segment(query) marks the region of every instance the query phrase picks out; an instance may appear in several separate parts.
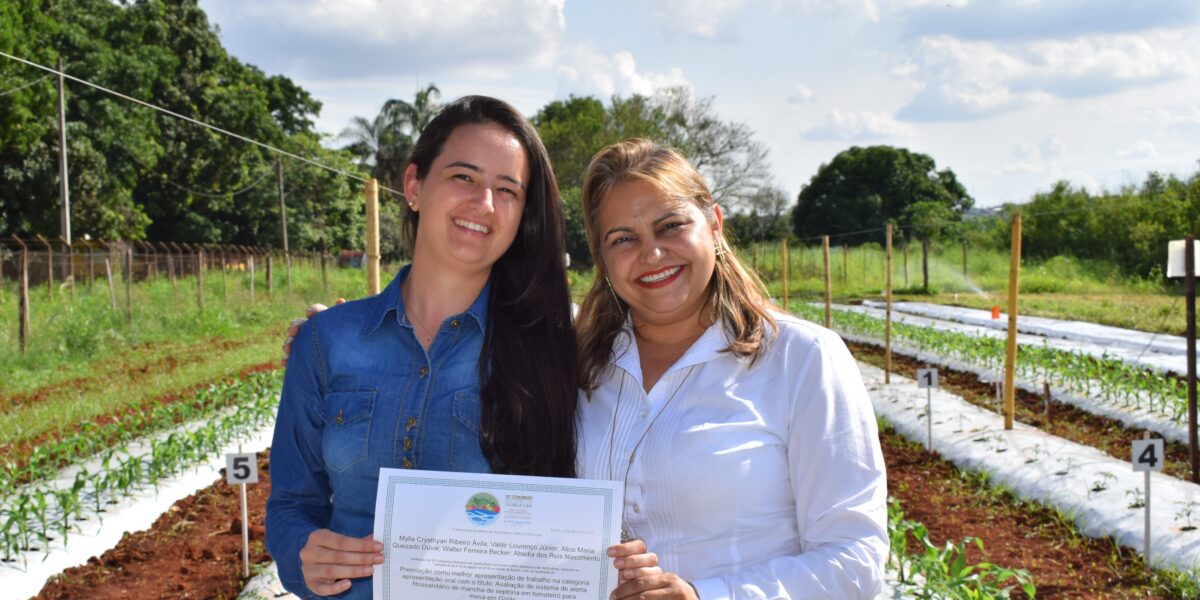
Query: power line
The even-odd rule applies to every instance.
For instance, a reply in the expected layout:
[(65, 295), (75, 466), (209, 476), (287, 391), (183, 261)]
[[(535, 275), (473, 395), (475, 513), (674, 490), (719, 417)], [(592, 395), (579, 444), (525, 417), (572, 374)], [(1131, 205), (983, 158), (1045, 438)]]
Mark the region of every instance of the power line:
[[(122, 99), (165, 114), (203, 127), (230, 137), (261, 147), (270, 151), (344, 176), (357, 181), (368, 182), (367, 178), (329, 166), (319, 161), (302, 156), (218, 127), (124, 94), (46, 66), (0, 51), (0, 55), (11, 60), (46, 71), (51, 74), (58, 75)], [(380, 184), (379, 189), (385, 190), (402, 197), (403, 194)]]
[(0, 97), (2, 97), (32, 86), (50, 77), (52, 75), (48, 74), (40, 78), (30, 82), (20, 85), (16, 87), (0, 93)]

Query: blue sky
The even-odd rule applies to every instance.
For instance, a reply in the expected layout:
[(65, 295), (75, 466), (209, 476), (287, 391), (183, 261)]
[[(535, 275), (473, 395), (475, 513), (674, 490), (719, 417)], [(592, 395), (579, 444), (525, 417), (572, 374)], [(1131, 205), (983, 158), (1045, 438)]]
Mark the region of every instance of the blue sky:
[(200, 0), (231, 53), (269, 73), (288, 75), (324, 103), (317, 129), (336, 135), (353, 116), (373, 116), (387, 98), (409, 98), (426, 83), (437, 83), (445, 100), (474, 92), (502, 97), (530, 115), (552, 100), (581, 95), (649, 93), (663, 85), (686, 85), (699, 97), (711, 97), (722, 118), (749, 124), (769, 150), (776, 184), (792, 198), (824, 162), (852, 145), (890, 144), (926, 153), (956, 172), (981, 207), (1026, 200), (1062, 178), (1097, 191), (1141, 182), (1149, 170), (1188, 175), (1200, 167), (1200, 6), (1196, 0), (892, 0), (608, 0)]

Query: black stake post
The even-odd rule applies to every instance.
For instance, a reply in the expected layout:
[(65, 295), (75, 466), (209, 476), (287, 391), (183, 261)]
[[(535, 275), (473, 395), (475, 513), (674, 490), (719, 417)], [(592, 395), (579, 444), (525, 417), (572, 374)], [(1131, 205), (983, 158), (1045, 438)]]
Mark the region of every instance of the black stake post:
[(1198, 447), (1197, 422), (1196, 351), (1196, 289), (1194, 236), (1186, 236), (1185, 241), (1184, 256), (1186, 300), (1186, 319), (1187, 335), (1186, 339), (1187, 357), (1187, 394), (1189, 421), (1189, 440), (1191, 475), (1192, 482), (1200, 484), (1200, 447)]

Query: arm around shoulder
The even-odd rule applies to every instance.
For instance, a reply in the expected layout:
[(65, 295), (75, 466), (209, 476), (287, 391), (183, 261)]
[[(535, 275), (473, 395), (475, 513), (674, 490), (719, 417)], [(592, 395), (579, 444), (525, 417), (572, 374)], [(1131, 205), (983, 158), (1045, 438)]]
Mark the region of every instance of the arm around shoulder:
[(303, 597), (310, 595), (301, 572), (300, 552), (312, 532), (327, 526), (331, 511), (329, 500), (331, 492), (324, 470), (320, 442), (323, 423), (317, 411), (322, 395), (320, 356), (315, 320), (311, 319), (300, 328), (292, 347), (291, 357), (285, 374), (270, 455), (272, 488), (267, 504), (266, 525), (266, 544), (277, 565), (281, 581), (286, 589)]

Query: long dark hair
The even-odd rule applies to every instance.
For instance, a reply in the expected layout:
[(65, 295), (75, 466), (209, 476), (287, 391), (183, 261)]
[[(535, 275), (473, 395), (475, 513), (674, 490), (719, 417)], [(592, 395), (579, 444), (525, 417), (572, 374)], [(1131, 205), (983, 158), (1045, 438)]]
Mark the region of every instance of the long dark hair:
[[(521, 223), (512, 245), (492, 267), (487, 326), (479, 363), (481, 402), (480, 444), (495, 473), (572, 477), (575, 473), (578, 365), (576, 339), (571, 320), (569, 291), (564, 262), (564, 220), (558, 187), (547, 152), (533, 125), (519, 112), (504, 101), (484, 96), (467, 96), (445, 106), (423, 130), (409, 160), (416, 168), (418, 179), (424, 179), (448, 137), (457, 127), (467, 124), (495, 124), (511, 132), (523, 145), (530, 173)], [(405, 238), (410, 247), (415, 241), (419, 212), (407, 211), (404, 227)]]

